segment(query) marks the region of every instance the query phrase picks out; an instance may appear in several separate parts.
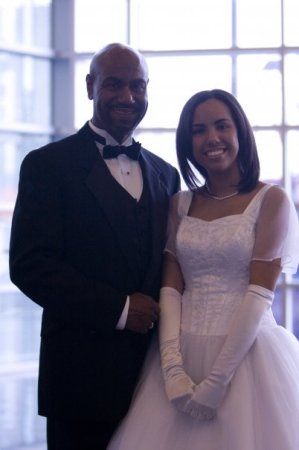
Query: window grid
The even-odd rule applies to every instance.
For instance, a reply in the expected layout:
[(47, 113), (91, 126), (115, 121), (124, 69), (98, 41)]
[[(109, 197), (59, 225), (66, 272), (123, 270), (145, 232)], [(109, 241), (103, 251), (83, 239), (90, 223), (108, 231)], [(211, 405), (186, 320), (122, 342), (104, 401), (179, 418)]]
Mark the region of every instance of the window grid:
[[(45, 143), (50, 138), (57, 139), (74, 131), (76, 127), (74, 118), (75, 100), (75, 70), (76, 62), (91, 57), (96, 48), (86, 52), (76, 52), (74, 38), (75, 8), (75, 0), (67, 0), (63, 2), (52, 0), (52, 47), (13, 43), (0, 42), (0, 55), (14, 55), (20, 57), (29, 57), (35, 60), (49, 61), (51, 68), (51, 121), (47, 126), (36, 123), (14, 122), (2, 122), (0, 126), (0, 135), (4, 140), (6, 132), (13, 132), (19, 135), (44, 136)], [(254, 124), (254, 131), (276, 130), (281, 137), (282, 147), (282, 185), (291, 193), (291, 184), (286, 157), (287, 135), (289, 131), (299, 131), (299, 124), (291, 125), (287, 124), (285, 115), (286, 93), (285, 59), (287, 55), (292, 54), (299, 56), (299, 47), (282, 45), (278, 47), (241, 48), (237, 46), (237, 1), (231, 0), (232, 23), (231, 34), (232, 48), (192, 49), (160, 49), (140, 48), (132, 31), (134, 26), (134, 9), (138, 3), (134, 0), (127, 0), (126, 4), (127, 10), (126, 20), (127, 38), (127, 44), (139, 47), (147, 59), (153, 57), (158, 58), (196, 56), (200, 57), (213, 56), (229, 56), (231, 60), (231, 92), (238, 97), (238, 57), (252, 55), (275, 55), (281, 61), (282, 103), (282, 117), (281, 124), (267, 125)], [(166, 132), (175, 134), (175, 126), (155, 126), (141, 124), (139, 132), (160, 134)], [(284, 1), (281, 0), (281, 42), (285, 33)], [(283, 276), (280, 281), (282, 292), (287, 292), (287, 288), (293, 288), (290, 280)], [(286, 318), (291, 315), (291, 303), (284, 294), (283, 299)], [(0, 213), (12, 212), (2, 207), (0, 201)], [(289, 319), (285, 319), (284, 323), (290, 326)], [(67, 28), (65, 22), (68, 17)], [(294, 285), (298, 285), (293, 280)]]

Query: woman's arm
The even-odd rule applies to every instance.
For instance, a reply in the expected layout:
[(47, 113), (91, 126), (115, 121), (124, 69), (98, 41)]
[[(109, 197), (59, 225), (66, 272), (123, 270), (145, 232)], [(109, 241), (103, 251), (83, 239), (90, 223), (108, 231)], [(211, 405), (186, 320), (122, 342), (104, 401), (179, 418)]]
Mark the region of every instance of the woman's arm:
[(165, 254), (164, 255), (163, 268), (162, 287), (160, 293), (160, 313), (159, 336), (161, 360), (161, 364), (165, 385), (166, 393), (170, 401), (177, 409), (182, 411), (187, 401), (191, 399), (195, 386), (193, 382), (184, 370), (180, 344), (181, 310), (181, 302), (184, 283), (182, 273), (178, 262), (175, 255), (176, 251), (175, 249), (176, 235), (179, 222), (177, 211), (177, 198), (173, 198), (171, 204), (168, 223), (168, 237)]

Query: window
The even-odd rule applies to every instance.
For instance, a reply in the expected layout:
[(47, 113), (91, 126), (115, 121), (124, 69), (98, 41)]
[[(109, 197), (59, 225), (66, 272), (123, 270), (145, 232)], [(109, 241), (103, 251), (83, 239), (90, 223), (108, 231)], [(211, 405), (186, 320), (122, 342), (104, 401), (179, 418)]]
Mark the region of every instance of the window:
[(37, 415), (36, 394), (36, 378), (38, 359), (41, 312), (39, 307), (27, 299), (10, 283), (8, 271), (8, 250), (12, 212), (16, 196), (20, 163), (28, 151), (47, 143), (52, 135), (51, 122), (51, 59), (52, 51), (50, 47), (51, 39), (50, 28), (51, 4), (50, 0), (15, 0), (11, 2), (0, 0), (0, 188), (0, 402), (2, 406), (0, 423), (1, 449), (6, 450), (45, 441), (44, 420)]
[[(17, 0), (12, 1), (0, 0), (0, 298), (0, 401), (2, 405), (10, 404), (0, 425), (1, 444), (3, 449), (32, 444), (44, 440), (44, 423), (36, 415), (36, 374), (39, 342), (40, 308), (23, 296), (10, 282), (8, 272), (8, 250), (12, 211), (16, 196), (20, 163), (27, 152), (50, 141), (71, 133), (83, 125), (92, 114), (92, 106), (87, 97), (85, 79), (92, 54), (108, 42), (126, 42), (140, 49), (147, 59), (150, 72), (148, 112), (136, 131), (136, 137), (146, 146), (176, 166), (175, 131), (183, 104), (197, 91), (217, 87), (230, 91), (238, 97), (253, 126), (259, 150), (262, 179), (284, 186), (299, 207), (299, 29), (298, 25), (299, 5), (298, 0), (168, 0)], [(278, 321), (294, 331), (299, 339), (299, 276), (281, 276), (274, 306), (275, 315)], [(11, 417), (24, 407), (25, 400), (28, 408), (27, 422), (23, 421), (17, 432), (10, 430)]]

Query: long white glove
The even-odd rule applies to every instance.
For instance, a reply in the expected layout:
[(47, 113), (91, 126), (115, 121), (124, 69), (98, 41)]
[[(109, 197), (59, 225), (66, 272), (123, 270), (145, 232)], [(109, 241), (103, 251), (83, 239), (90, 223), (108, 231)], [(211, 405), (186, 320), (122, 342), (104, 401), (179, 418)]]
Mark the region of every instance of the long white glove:
[(258, 333), (262, 317), (273, 301), (274, 293), (267, 289), (257, 285), (249, 285), (248, 290), (235, 316), (223, 346), (207, 378), (202, 381), (196, 388), (191, 400), (185, 406), (184, 411), (197, 418), (202, 419), (202, 405), (215, 409), (219, 406), (225, 395), (230, 381), (239, 365), (248, 351), (251, 347)]
[(188, 375), (184, 371), (180, 346), (181, 301), (181, 295), (176, 289), (169, 287), (163, 287), (160, 291), (160, 306), (159, 337), (162, 370), (165, 384), (166, 393), (169, 399), (177, 409), (182, 410), (185, 406), (187, 401), (190, 400), (194, 391), (195, 385)]

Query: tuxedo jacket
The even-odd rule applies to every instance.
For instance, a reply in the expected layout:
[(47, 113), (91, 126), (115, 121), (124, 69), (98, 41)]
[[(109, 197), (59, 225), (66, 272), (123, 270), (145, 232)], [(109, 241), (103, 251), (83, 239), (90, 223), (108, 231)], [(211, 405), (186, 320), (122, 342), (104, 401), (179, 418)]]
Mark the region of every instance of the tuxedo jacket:
[[(12, 280), (24, 294), (43, 308), (39, 372), (39, 414), (50, 417), (91, 420), (103, 419), (112, 421), (119, 420), (127, 411), (149, 341), (151, 336), (115, 329), (123, 309), (128, 293), (128, 281), (134, 277), (130, 259), (130, 246), (127, 238), (129, 233), (125, 205), (121, 195), (129, 195), (111, 175), (94, 142), (87, 123), (76, 134), (32, 151), (24, 158), (20, 172), (19, 189), (12, 221), (10, 249), (10, 275)], [(141, 147), (140, 162), (144, 181), (147, 185), (150, 203), (151, 241), (150, 257), (140, 291), (157, 299), (160, 286), (162, 252), (165, 242), (169, 198), (180, 188), (178, 171), (157, 156)]]

